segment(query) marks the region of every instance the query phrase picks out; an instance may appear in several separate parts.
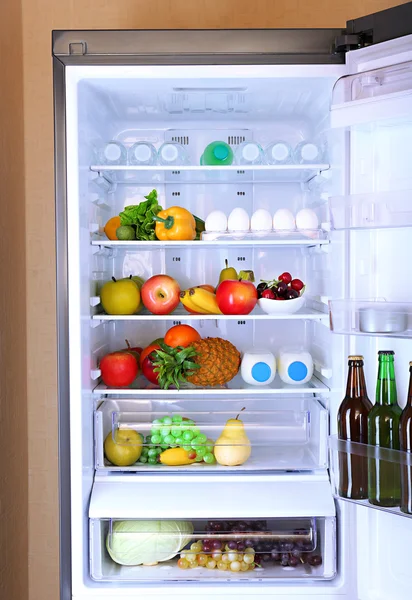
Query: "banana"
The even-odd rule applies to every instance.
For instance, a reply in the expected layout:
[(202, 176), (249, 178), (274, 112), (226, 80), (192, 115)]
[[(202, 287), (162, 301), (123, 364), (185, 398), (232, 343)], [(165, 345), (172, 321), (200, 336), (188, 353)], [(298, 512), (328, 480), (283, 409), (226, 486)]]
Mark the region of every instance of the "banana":
[(217, 302), (216, 295), (202, 288), (193, 288), (189, 290), (189, 295), (192, 302), (198, 307), (194, 310), (201, 311), (199, 310), (206, 311), (210, 314), (223, 314), (219, 308)]
[(209, 314), (208, 311), (202, 309), (195, 305), (192, 299), (192, 297), (189, 293), (190, 289), (185, 291), (181, 291), (180, 296), (180, 301), (189, 312), (199, 314)]

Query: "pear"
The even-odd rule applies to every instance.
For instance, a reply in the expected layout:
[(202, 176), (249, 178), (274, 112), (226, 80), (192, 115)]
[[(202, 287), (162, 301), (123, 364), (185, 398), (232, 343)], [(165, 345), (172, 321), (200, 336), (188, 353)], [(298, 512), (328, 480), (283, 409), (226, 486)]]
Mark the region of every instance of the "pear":
[(225, 259), (225, 268), (221, 270), (219, 278), (219, 285), (222, 281), (227, 280), (236, 280), (238, 279), (238, 275), (236, 269), (233, 267), (229, 267), (228, 265), (228, 261), (229, 260)]
[(239, 414), (235, 419), (229, 419), (226, 424), (221, 434), (215, 443), (214, 450), (214, 454), (217, 462), (222, 465), (227, 466), (233, 466), (242, 465), (249, 457), (251, 453), (251, 444), (246, 434), (243, 423), (239, 418)]

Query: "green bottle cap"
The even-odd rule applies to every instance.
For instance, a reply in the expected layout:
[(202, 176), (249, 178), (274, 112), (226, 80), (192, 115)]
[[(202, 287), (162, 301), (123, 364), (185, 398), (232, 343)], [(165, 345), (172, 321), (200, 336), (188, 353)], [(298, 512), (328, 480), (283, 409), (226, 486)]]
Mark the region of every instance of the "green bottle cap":
[(227, 147), (222, 145), (218, 145), (220, 146), (216, 146), (213, 150), (213, 154), (217, 160), (225, 160), (228, 156), (229, 152)]

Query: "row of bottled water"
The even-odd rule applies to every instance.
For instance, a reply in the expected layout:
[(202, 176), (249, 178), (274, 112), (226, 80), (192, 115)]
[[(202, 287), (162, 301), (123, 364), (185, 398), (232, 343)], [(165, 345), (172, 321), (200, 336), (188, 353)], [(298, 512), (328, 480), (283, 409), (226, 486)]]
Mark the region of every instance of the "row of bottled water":
[[(205, 149), (200, 160), (200, 164), (210, 166), (247, 165), (261, 165), (312, 164), (325, 162), (325, 150), (322, 145), (308, 140), (301, 141), (294, 149), (286, 141), (278, 140), (268, 145), (264, 150), (257, 142), (244, 142), (236, 147), (235, 151), (226, 143), (222, 141), (216, 141), (209, 144)], [(137, 142), (128, 148), (119, 141), (112, 140), (98, 149), (96, 158), (100, 164), (111, 165), (153, 166), (157, 165), (170, 166), (177, 166), (190, 165), (190, 160), (186, 148), (180, 144), (169, 142), (162, 144), (158, 150), (150, 143), (145, 141)]]

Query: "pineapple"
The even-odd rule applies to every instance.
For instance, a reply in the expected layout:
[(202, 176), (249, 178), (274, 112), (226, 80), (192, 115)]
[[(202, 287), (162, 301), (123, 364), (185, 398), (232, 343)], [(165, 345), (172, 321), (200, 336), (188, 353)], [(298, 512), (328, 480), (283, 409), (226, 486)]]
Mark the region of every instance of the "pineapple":
[(238, 373), (240, 365), (240, 354), (233, 344), (221, 338), (205, 338), (185, 348), (171, 348), (161, 342), (161, 350), (156, 351), (154, 363), (155, 370), (159, 375), (158, 380), (161, 388), (167, 389), (173, 384), (179, 389), (181, 383), (189, 382), (199, 387), (222, 385), (228, 382)]
[(240, 354), (232, 343), (221, 338), (205, 338), (192, 344), (192, 346), (198, 354), (193, 361), (201, 367), (193, 373), (194, 374), (187, 377), (188, 382), (201, 387), (210, 386), (222, 385), (228, 382), (238, 373), (240, 365)]

